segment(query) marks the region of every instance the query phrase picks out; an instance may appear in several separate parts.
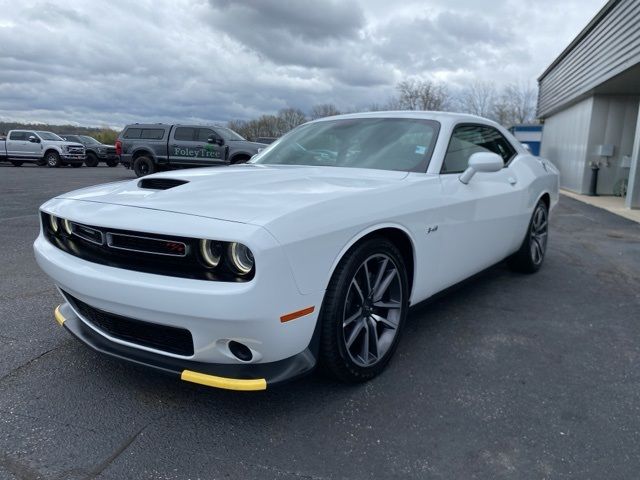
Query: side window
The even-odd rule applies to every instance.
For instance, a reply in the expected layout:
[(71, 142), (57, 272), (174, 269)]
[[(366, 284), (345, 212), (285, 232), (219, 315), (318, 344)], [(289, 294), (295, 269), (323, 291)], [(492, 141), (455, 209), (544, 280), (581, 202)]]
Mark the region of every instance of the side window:
[(14, 131), (13, 133), (12, 131), (9, 137), (9, 140), (18, 140), (22, 141), (27, 139), (27, 137), (26, 132), (17, 131), (19, 132)]
[(484, 143), (483, 146), (490, 151), (499, 155), (503, 158), (505, 165), (509, 162), (516, 153), (514, 149), (505, 137), (496, 129), (492, 127), (483, 127), (483, 139)]
[(130, 128), (125, 131), (125, 132), (123, 136), (124, 138), (129, 139), (136, 139), (140, 138), (141, 133), (143, 129), (137, 128)]
[(455, 128), (450, 140), (441, 171), (441, 173), (461, 173), (467, 168), (470, 157), (475, 153), (482, 152), (490, 152), (498, 154), (503, 158), (505, 165), (509, 162), (516, 152), (506, 139), (499, 131), (492, 127), (480, 125), (460, 125)]
[(177, 127), (174, 134), (174, 140), (179, 141), (193, 141), (194, 137), (195, 129), (186, 127)]
[(163, 139), (165, 130), (163, 129), (142, 129), (141, 133), (140, 138), (144, 139), (155, 140), (161, 140)]
[(200, 128), (199, 130), (198, 128), (197, 136), (196, 140), (199, 142), (207, 142), (207, 141), (209, 137), (213, 137), (217, 139), (221, 137), (214, 131), (215, 130), (204, 128)]

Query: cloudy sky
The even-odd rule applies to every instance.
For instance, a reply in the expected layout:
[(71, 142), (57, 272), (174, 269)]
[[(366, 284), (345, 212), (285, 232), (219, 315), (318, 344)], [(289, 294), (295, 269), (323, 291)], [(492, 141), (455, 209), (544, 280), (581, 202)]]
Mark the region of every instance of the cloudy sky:
[(536, 78), (604, 4), (605, 0), (267, 0), (111, 0), (69, 0), (61, 1), (0, 0), (0, 120), (36, 121), (117, 127), (135, 121), (219, 122), (234, 119), (245, 119), (295, 106), (307, 112), (316, 103), (334, 103), (341, 109), (358, 109), (374, 103), (385, 103), (394, 93), (394, 85), (400, 80), (413, 77), (440, 80), (454, 90), (476, 79), (502, 84), (515, 81), (535, 83)]

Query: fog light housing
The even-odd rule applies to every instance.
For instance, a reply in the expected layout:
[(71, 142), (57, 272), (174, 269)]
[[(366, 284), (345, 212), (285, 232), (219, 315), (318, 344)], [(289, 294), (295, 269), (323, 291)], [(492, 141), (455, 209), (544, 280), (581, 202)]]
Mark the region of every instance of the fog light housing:
[(230, 341), (228, 344), (228, 348), (233, 355), (240, 360), (246, 362), (251, 361), (253, 357), (251, 350), (245, 345), (239, 342), (235, 341)]

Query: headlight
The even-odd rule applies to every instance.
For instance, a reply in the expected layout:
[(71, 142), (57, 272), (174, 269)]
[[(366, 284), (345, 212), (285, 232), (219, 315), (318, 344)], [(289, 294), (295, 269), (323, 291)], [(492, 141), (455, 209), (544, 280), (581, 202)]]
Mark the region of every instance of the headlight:
[(54, 233), (57, 233), (59, 230), (59, 218), (53, 215), (49, 215), (49, 220), (50, 226)]
[(64, 152), (68, 152), (68, 148), (70, 148), (66, 145), (61, 145), (61, 150)]
[(66, 219), (62, 219), (62, 225), (65, 232), (69, 235), (73, 234), (72, 233), (72, 226), (70, 221)]
[(104, 148), (98, 148), (98, 152), (99, 154), (103, 154), (106, 153), (106, 149)]
[(240, 275), (245, 275), (251, 272), (254, 266), (254, 258), (250, 249), (242, 244), (233, 242), (229, 244), (228, 251), (229, 249), (229, 258), (232, 266)]
[(210, 267), (217, 267), (220, 262), (221, 256), (221, 249), (218, 243), (210, 240), (200, 240), (200, 253), (203, 260), (206, 265)]

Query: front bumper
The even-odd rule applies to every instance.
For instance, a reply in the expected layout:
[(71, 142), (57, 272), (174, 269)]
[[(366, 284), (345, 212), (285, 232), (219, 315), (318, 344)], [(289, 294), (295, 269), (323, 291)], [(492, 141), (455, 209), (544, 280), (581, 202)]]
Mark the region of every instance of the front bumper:
[(246, 391), (264, 390), (268, 388), (299, 377), (309, 372), (315, 367), (316, 361), (314, 354), (308, 348), (298, 354), (284, 360), (261, 364), (249, 365), (215, 364), (176, 359), (126, 346), (113, 343), (87, 326), (67, 302), (55, 309), (55, 320), (75, 337), (95, 351), (123, 360), (147, 367), (163, 373), (179, 377), (181, 380), (217, 388)]
[[(93, 263), (67, 253), (56, 247), (41, 233), (34, 243), (34, 252), (38, 264), (63, 292), (93, 308), (118, 316), (162, 326), (188, 329), (193, 339), (193, 354), (180, 355), (111, 336), (82, 317), (77, 310), (72, 310), (77, 319), (68, 324), (74, 334), (90, 346), (99, 345), (101, 351), (116, 352), (117, 356), (141, 363), (152, 359), (150, 366), (174, 365), (170, 371), (193, 370), (184, 365), (197, 365), (199, 372), (231, 372), (257, 379), (256, 373), (266, 369), (265, 378), (272, 383), (282, 381), (284, 375), (297, 375), (301, 368), (289, 369), (290, 358), (305, 354), (311, 345), (324, 292), (300, 293), (284, 250), (265, 229), (256, 226), (156, 210), (92, 203), (74, 200), (54, 199), (43, 206), (44, 211), (79, 223), (90, 224), (100, 217), (101, 226), (170, 235), (173, 230), (194, 238), (209, 238), (213, 231), (221, 241), (242, 240), (254, 252), (257, 268), (253, 279), (246, 282), (227, 282), (189, 279), (141, 272)], [(231, 352), (229, 345), (231, 341), (242, 343), (253, 352), (250, 361), (242, 361)], [(286, 321), (287, 314), (310, 308), (314, 309), (292, 321)], [(82, 331), (92, 330), (91, 335), (79, 333), (78, 321), (85, 326)], [(315, 362), (307, 359), (305, 369)]]

